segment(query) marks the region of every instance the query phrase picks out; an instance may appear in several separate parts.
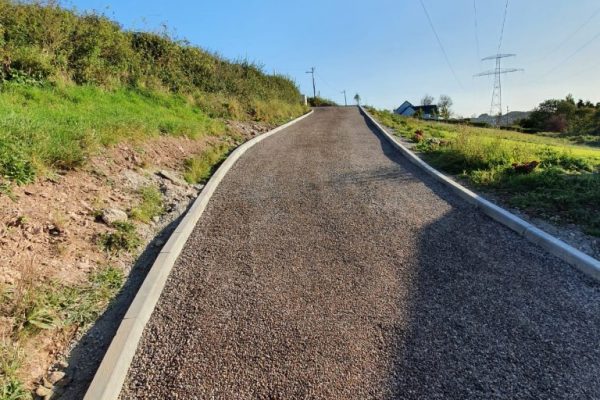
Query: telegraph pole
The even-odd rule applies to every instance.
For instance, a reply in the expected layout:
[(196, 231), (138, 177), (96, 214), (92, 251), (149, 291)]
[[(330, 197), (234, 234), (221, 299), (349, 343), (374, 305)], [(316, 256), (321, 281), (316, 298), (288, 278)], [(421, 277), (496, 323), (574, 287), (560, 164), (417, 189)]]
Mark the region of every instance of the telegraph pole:
[(347, 105), (346, 90), (342, 90), (344, 91), (340, 92), (344, 94), (344, 101), (346, 107)]
[(307, 74), (311, 74), (312, 76), (313, 94), (313, 99), (317, 98), (316, 97), (316, 92), (315, 79), (314, 75), (315, 71), (315, 67), (312, 67), (311, 70), (306, 72)]

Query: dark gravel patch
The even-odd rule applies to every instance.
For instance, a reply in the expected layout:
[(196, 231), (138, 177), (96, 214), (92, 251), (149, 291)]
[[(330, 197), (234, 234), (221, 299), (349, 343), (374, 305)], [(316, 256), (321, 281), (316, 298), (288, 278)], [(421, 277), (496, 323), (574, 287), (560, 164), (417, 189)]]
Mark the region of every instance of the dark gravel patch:
[(121, 395), (122, 399), (284, 399), (307, 398), (340, 399), (394, 398), (419, 399), (454, 398), (510, 399), (517, 398), (600, 398), (600, 286), (562, 262), (470, 207), (412, 166), (370, 130), (356, 108), (333, 108), (324, 110), (256, 146), (239, 161), (219, 187), (181, 255), (145, 331)]

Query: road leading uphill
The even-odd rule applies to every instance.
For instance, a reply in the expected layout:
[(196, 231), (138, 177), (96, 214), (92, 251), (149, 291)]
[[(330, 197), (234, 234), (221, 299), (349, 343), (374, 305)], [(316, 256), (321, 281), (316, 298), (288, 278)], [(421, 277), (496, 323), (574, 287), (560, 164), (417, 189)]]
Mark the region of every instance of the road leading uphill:
[(357, 108), (316, 109), (314, 115), (255, 146), (239, 160), (220, 185), (181, 254), (141, 340), (122, 393), (122, 399), (333, 399), (552, 398), (600, 399), (600, 286), (554, 257), (472, 208), (404, 159), (369, 127)]

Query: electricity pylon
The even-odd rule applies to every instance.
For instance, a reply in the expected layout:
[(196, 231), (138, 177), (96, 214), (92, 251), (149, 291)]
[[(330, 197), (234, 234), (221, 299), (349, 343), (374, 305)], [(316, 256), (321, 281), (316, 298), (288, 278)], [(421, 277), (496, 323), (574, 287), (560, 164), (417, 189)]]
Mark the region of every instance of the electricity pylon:
[(483, 58), (482, 61), (492, 60), (496, 60), (496, 69), (487, 71), (474, 75), (476, 77), (495, 75), (490, 112), (490, 116), (496, 116), (497, 118), (496, 124), (500, 126), (500, 122), (502, 114), (502, 92), (501, 75), (525, 70), (518, 68), (501, 68), (501, 60), (510, 57), (515, 57), (517, 54), (498, 54)]

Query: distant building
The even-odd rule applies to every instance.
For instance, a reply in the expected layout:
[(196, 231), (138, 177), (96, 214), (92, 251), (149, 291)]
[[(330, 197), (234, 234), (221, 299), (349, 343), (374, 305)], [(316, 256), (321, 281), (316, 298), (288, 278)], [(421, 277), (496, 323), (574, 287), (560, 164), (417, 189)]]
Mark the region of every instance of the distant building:
[(410, 102), (406, 101), (400, 106), (394, 110), (394, 113), (400, 115), (410, 117), (417, 115), (424, 119), (428, 119), (430, 120), (439, 118), (438, 106), (436, 105), (413, 106)]

